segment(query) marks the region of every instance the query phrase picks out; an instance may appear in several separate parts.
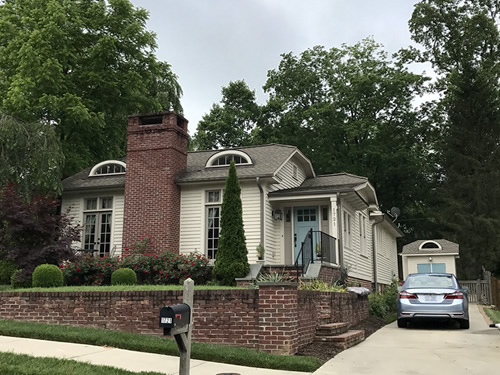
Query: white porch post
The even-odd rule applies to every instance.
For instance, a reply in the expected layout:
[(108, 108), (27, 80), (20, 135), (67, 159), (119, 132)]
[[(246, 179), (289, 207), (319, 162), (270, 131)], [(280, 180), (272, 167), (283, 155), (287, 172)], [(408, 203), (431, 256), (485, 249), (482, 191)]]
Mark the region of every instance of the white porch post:
[(331, 236), (335, 237), (336, 249), (336, 256), (337, 264), (339, 264), (339, 224), (338, 226), (339, 219), (337, 216), (337, 196), (335, 195), (330, 197), (330, 214), (331, 212), (330, 228), (329, 228)]

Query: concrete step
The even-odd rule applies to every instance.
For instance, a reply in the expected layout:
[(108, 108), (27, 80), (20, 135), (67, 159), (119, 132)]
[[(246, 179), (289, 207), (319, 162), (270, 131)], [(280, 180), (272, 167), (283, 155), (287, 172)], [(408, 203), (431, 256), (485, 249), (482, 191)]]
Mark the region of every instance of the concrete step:
[(348, 330), (348, 324), (346, 323), (331, 323), (327, 324), (319, 325), (316, 329), (316, 335), (319, 336), (333, 336), (342, 334), (347, 332)]
[(315, 336), (315, 342), (330, 342), (336, 347), (344, 350), (353, 346), (365, 340), (364, 330), (350, 330), (345, 333), (339, 335), (331, 336)]

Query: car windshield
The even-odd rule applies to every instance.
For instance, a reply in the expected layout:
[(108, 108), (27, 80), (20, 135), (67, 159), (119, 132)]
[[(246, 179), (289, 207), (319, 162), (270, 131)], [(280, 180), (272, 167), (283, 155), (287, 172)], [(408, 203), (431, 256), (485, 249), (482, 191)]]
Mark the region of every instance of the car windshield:
[(454, 288), (456, 287), (452, 276), (450, 275), (424, 274), (409, 276), (405, 284), (406, 288)]

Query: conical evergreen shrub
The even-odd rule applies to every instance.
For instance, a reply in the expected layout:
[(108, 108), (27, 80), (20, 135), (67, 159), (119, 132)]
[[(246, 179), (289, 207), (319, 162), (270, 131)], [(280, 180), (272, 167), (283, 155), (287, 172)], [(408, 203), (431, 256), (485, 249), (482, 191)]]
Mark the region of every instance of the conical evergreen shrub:
[(221, 230), (213, 273), (214, 277), (223, 285), (235, 285), (235, 278), (244, 277), (249, 273), (250, 269), (247, 257), (247, 251), (244, 231), (242, 214), (241, 191), (234, 162), (233, 160), (230, 165), (225, 187), (221, 212)]

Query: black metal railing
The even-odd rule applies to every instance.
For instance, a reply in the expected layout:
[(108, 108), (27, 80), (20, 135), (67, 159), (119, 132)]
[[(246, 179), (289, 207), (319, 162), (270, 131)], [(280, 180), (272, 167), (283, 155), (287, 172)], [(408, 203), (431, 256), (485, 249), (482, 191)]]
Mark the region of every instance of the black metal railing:
[(295, 261), (295, 266), (297, 274), (297, 282), (301, 275), (306, 275), (309, 265), (317, 262), (324, 262), (336, 264), (337, 263), (336, 250), (336, 239), (333, 237), (323, 232), (310, 229), (306, 235), (305, 239), (301, 244), (301, 248)]

